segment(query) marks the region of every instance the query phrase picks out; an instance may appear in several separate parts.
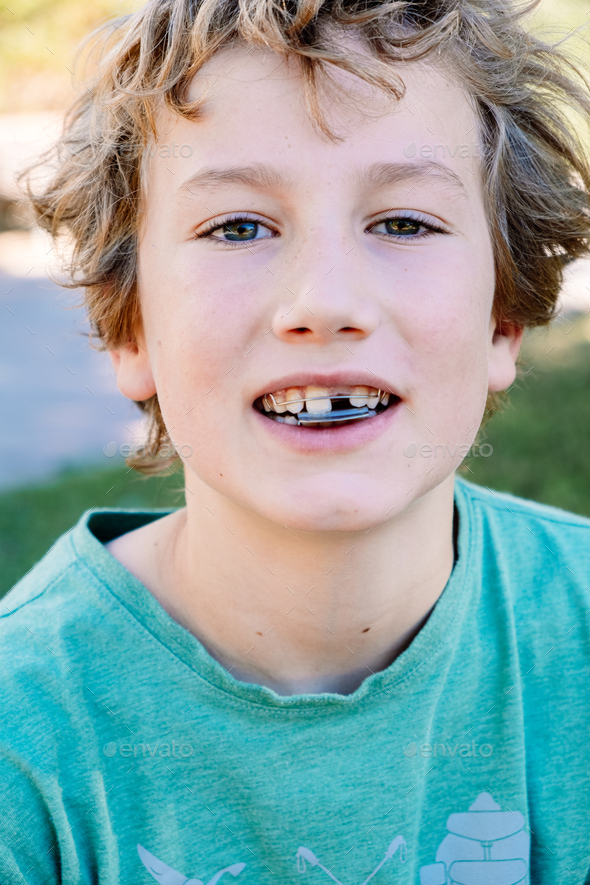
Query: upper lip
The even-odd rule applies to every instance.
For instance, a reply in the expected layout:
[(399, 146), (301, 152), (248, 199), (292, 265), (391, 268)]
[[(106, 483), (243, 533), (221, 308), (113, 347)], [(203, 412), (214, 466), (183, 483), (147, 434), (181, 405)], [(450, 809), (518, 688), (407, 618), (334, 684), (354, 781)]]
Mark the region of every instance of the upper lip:
[(359, 386), (366, 386), (386, 391), (400, 398), (400, 394), (383, 378), (365, 369), (352, 370), (334, 372), (326, 371), (302, 372), (292, 373), (270, 381), (254, 395), (254, 400), (270, 393), (295, 387), (300, 387), (314, 386), (318, 387)]

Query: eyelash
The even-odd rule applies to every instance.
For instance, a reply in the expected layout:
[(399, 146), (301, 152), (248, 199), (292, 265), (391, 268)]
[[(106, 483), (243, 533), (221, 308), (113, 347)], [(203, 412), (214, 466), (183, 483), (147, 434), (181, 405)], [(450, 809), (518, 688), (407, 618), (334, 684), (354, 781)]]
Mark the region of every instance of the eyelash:
[[(435, 234), (449, 234), (448, 230), (434, 224), (426, 217), (419, 212), (394, 215), (388, 215), (374, 222), (365, 232), (369, 232), (373, 228), (388, 221), (401, 220), (406, 220), (415, 222), (427, 229), (423, 232), (414, 236), (397, 236), (393, 234), (380, 234), (390, 240), (410, 242), (425, 239)], [(268, 230), (273, 230), (267, 224), (256, 217), (241, 213), (228, 215), (221, 221), (211, 222), (203, 231), (195, 235), (195, 239), (216, 239), (227, 247), (234, 248), (242, 248), (258, 240), (240, 241), (232, 241), (224, 240), (211, 236), (215, 231), (220, 230), (227, 225), (245, 221), (257, 223)], [(265, 237), (261, 239), (270, 239), (270, 237)], [(276, 230), (272, 233), (276, 236)]]

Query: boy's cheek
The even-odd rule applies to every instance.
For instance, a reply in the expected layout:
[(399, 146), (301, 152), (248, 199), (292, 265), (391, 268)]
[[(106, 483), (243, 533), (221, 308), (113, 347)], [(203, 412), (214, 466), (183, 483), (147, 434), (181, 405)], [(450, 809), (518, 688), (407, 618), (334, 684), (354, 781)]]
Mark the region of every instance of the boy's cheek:
[(266, 315), (272, 316), (272, 295), (268, 282), (260, 273), (255, 280), (250, 274), (222, 275), (218, 271), (207, 273), (204, 267), (175, 265), (173, 261), (168, 272), (158, 263), (152, 268), (146, 264), (140, 286), (142, 309), (147, 336), (151, 340), (162, 337), (161, 333), (175, 338), (175, 346), (187, 348), (195, 346), (201, 354), (206, 350), (216, 354), (223, 348), (230, 350), (233, 342), (237, 345), (251, 334), (260, 332)]

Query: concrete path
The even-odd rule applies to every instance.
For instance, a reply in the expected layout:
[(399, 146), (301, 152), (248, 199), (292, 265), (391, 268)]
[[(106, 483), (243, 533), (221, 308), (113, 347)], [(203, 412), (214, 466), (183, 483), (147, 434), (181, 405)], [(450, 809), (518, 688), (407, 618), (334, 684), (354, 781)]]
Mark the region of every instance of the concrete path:
[(64, 291), (44, 278), (19, 277), (0, 274), (0, 488), (31, 483), (46, 478), (64, 466), (92, 462), (96, 464), (123, 463), (117, 447), (139, 438), (141, 426), (139, 409), (119, 394), (108, 356), (92, 350), (86, 338), (83, 311), (66, 309), (80, 294)]

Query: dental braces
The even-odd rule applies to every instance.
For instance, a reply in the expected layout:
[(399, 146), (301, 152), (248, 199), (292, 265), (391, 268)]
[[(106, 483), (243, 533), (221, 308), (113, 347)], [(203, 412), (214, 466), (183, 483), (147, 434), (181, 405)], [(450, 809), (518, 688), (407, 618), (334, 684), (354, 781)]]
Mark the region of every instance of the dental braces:
[[(370, 398), (374, 398), (377, 394), (346, 394), (330, 396), (326, 394), (310, 397), (286, 401), (281, 402), (277, 402), (274, 398), (273, 394), (267, 394), (262, 398), (271, 400), (275, 406), (287, 405), (297, 403), (316, 400), (322, 400), (326, 399), (335, 400), (350, 400), (350, 398), (359, 398), (363, 397)], [(391, 395), (389, 391), (378, 389), (379, 401), (380, 401), (384, 394)]]
[[(305, 411), (297, 413), (289, 413), (285, 416), (296, 420), (298, 426), (312, 424), (340, 423), (366, 419), (377, 415), (376, 407), (370, 408), (366, 405), (361, 406), (353, 406), (349, 409), (319, 413), (312, 413)], [(267, 394), (262, 398), (264, 406), (264, 400), (272, 401), (273, 406), (287, 406), (291, 404), (319, 400), (349, 400), (356, 397), (354, 393), (329, 396), (321, 395), (282, 402), (277, 402), (272, 394)], [(378, 389), (378, 405), (386, 393), (389, 398), (390, 392)], [(357, 394), (358, 399), (362, 396), (369, 398), (368, 394)], [(372, 394), (370, 398), (374, 399), (377, 394)], [(277, 413), (278, 417), (282, 415)]]

